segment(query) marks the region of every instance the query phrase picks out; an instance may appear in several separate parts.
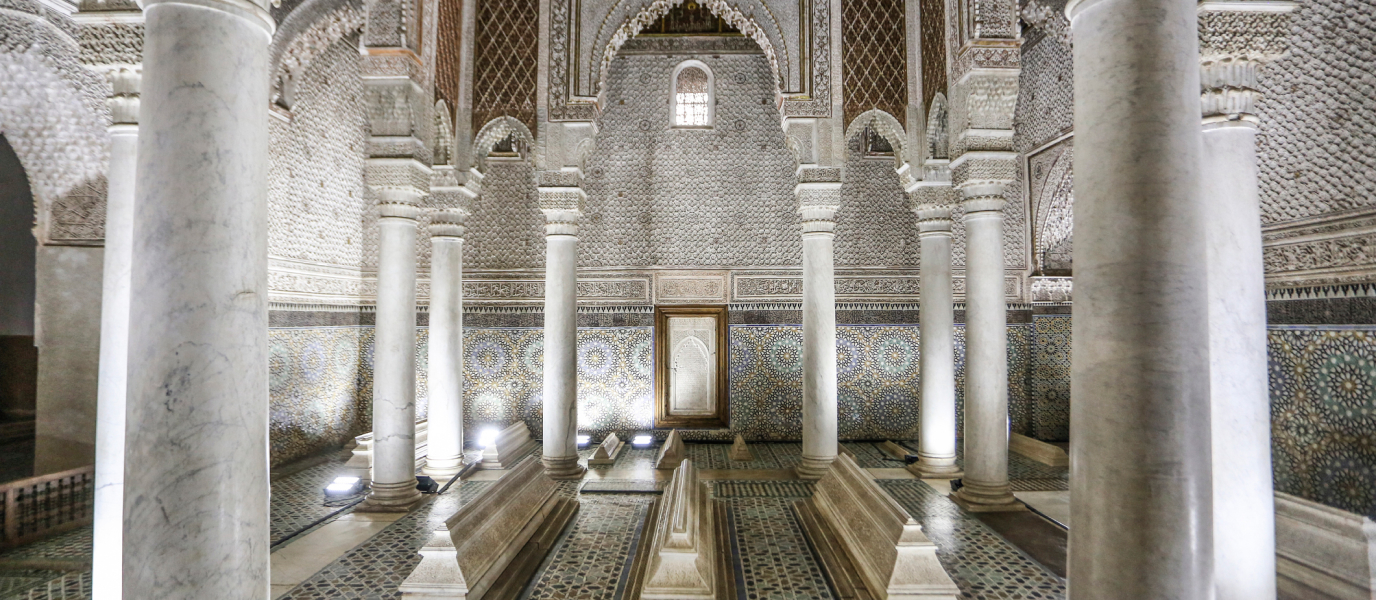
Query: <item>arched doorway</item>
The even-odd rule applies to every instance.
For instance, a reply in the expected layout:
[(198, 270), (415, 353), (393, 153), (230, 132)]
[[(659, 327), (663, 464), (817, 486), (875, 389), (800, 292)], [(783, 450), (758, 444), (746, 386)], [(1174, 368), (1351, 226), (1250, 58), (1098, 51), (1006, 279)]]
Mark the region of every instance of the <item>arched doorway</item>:
[(31, 475), (33, 463), (33, 426), (37, 388), (38, 354), (35, 345), (35, 320), (34, 315), (36, 242), (32, 232), (34, 204), (27, 176), (17, 156), (4, 136), (0, 134), (0, 482)]

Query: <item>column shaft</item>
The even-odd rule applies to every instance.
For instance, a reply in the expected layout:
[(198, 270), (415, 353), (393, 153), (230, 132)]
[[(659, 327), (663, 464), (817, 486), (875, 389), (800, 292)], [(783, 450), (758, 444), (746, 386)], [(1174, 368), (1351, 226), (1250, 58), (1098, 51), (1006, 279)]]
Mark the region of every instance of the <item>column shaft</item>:
[(802, 356), (803, 428), (802, 461), (796, 470), (800, 478), (819, 479), (836, 458), (838, 451), (837, 366), (834, 270), (834, 206), (818, 207), (806, 206), (799, 210), (803, 221), (802, 243), (803, 247), (803, 341)]
[(552, 211), (546, 211), (547, 220), (546, 255), (544, 354), (544, 393), (543, 462), (549, 476), (559, 479), (574, 479), (582, 476), (584, 468), (579, 465), (576, 444), (577, 416), (577, 352), (576, 341), (577, 319), (577, 211)]
[(144, 3), (145, 37), (134, 215), (129, 328), (122, 588), (125, 598), (266, 598), (269, 585), (268, 482), (267, 219), (266, 215), (268, 50), (273, 20), (263, 8), (247, 2), (150, 0)]
[(1217, 569), (1219, 600), (1257, 600), (1276, 598), (1274, 507), (1271, 455), (1271, 421), (1268, 383), (1265, 290), (1255, 144), (1256, 126), (1249, 121), (1227, 121), (1204, 126), (1202, 165), (1208, 247), (1208, 301), (1212, 408), (1213, 484), (1214, 505), (1227, 508), (1214, 512), (1215, 554), (1224, 568)]
[(964, 440), (964, 485), (956, 494), (957, 500), (971, 510), (1020, 510), (1025, 508), (1012, 496), (1008, 482), (1007, 463), (1009, 429), (1006, 307), (1004, 283), (1002, 184), (964, 189), (966, 244), (966, 361)]
[(919, 317), (920, 339), (920, 378), (921, 382), (919, 460), (911, 469), (924, 477), (959, 477), (961, 469), (956, 465), (957, 423), (955, 385), (954, 323), (951, 268), (952, 244), (950, 209), (946, 207), (926, 206), (918, 208), (920, 251), (920, 296)]
[(137, 163), (138, 124), (116, 123), (110, 127), (111, 147), (107, 190), (98, 396), (97, 400), (96, 483), (93, 512), (93, 553), (92, 564), (93, 598), (100, 600), (118, 600), (121, 596), (124, 462), (129, 336), (131, 266), (134, 238), (135, 175)]
[(1202, 600), (1214, 597), (1208, 314), (1205, 233), (1206, 210), (1201, 199), (1200, 85), (1196, 2), (1177, 0), (1073, 0), (1067, 8), (1074, 35), (1075, 157), (1075, 312), (1072, 348), (1071, 457), (1072, 521), (1068, 573), (1076, 600), (1133, 598), (1146, 599)]
[(431, 221), (432, 242), (429, 329), (429, 366), (427, 383), (429, 395), (429, 411), (428, 452), (425, 473), (432, 476), (452, 477), (463, 467), (463, 369), (462, 226), (445, 219), (438, 214)]
[(379, 262), (374, 354), (373, 417), (373, 475), (366, 507), (376, 509), (403, 509), (419, 499), (415, 476), (415, 459), (416, 291), (416, 217), (420, 209), (410, 203), (414, 198), (398, 199), (388, 198), (389, 192), (384, 190), (384, 199), (379, 204)]

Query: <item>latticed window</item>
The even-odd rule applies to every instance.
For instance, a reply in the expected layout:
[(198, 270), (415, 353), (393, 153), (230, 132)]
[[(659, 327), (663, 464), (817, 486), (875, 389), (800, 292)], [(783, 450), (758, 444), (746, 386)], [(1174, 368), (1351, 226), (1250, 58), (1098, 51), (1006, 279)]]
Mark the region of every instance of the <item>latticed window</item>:
[(677, 71), (674, 81), (674, 126), (679, 127), (710, 127), (712, 123), (712, 83), (710, 74), (705, 65), (685, 63)]

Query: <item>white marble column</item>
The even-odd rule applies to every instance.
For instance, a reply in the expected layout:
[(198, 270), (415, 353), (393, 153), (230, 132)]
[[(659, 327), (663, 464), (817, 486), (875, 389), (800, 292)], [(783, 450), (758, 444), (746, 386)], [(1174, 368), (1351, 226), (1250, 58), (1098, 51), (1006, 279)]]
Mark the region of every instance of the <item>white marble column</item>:
[(956, 463), (957, 445), (953, 296), (952, 291), (952, 229), (950, 200), (952, 190), (950, 182), (924, 180), (916, 185), (912, 193), (919, 226), (920, 254), (920, 378), (921, 382), (919, 460), (908, 468), (922, 478), (954, 478), (963, 475)]
[(264, 6), (239, 0), (146, 0), (131, 273), (124, 489), (123, 590), (124, 598), (266, 598), (269, 590), (267, 262), (268, 47), (274, 23)]
[(1001, 511), (1026, 509), (1012, 496), (1008, 479), (1007, 462), (1009, 430), (1006, 303), (1004, 285), (1003, 220), (1004, 186), (998, 183), (962, 188), (966, 242), (966, 371), (964, 405), (964, 484), (954, 496), (957, 502), (971, 511)]
[(420, 498), (415, 475), (416, 369), (416, 218), (419, 214), (416, 195), (408, 191), (389, 188), (379, 188), (379, 239), (378, 290), (373, 361), (373, 470), (371, 488), (364, 507), (376, 510), (404, 510)]
[(121, 596), (124, 459), (129, 337), (131, 266), (134, 241), (135, 182), (137, 162), (140, 67), (115, 68), (106, 74), (113, 91), (107, 101), (113, 118), (109, 130), (111, 141), (106, 208), (99, 376), (97, 403), (96, 460), (96, 486), (93, 511), (93, 551), (92, 566), (93, 598), (97, 600), (118, 600)]
[(1258, 71), (1264, 63), (1283, 54), (1289, 34), (1289, 14), (1298, 7), (1292, 2), (1212, 2), (1199, 8), (1200, 29), (1235, 32), (1229, 25), (1243, 18), (1251, 25), (1244, 33), (1224, 36), (1204, 35), (1201, 39), (1201, 69), (1203, 132), (1202, 177), (1208, 275), (1213, 505), (1220, 507), (1213, 516), (1217, 600), (1274, 600), (1276, 596), (1275, 512), (1271, 455), (1271, 419), (1269, 402), (1265, 294), (1257, 160), (1255, 145), (1259, 119), (1255, 107)]
[(1075, 600), (1142, 599), (1202, 600), (1214, 598), (1213, 521), (1206, 231), (1208, 210), (1201, 194), (1200, 78), (1197, 3), (1189, 0), (1074, 0), (1066, 7), (1074, 36), (1075, 160), (1075, 297), (1072, 351), (1071, 452), (1071, 520), (1067, 574)]
[(820, 479), (838, 454), (837, 368), (834, 268), (833, 244), (836, 212), (839, 208), (840, 182), (799, 183), (795, 192), (799, 199), (802, 230), (803, 319), (802, 378), (803, 407), (802, 460), (796, 470), (799, 477), (805, 479)]
[(427, 463), (423, 471), (428, 475), (447, 478), (459, 473), (463, 465), (463, 334), (462, 257), (465, 211), (449, 209), (433, 211), (429, 227), (432, 244), (430, 277), (428, 386), (429, 398)]
[(547, 474), (554, 479), (580, 479), (586, 469), (578, 463), (576, 440), (577, 424), (577, 234), (584, 191), (568, 179), (579, 178), (577, 174), (549, 172), (540, 174), (544, 180), (557, 179), (562, 186), (540, 186), (540, 206), (546, 218), (546, 257), (544, 323), (544, 378), (543, 463)]

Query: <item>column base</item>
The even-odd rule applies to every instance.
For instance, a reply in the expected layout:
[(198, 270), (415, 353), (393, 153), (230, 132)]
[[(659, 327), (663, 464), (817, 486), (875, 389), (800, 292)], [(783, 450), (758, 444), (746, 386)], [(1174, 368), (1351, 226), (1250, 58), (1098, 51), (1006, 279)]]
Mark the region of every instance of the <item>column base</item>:
[(929, 459), (923, 456), (918, 462), (906, 465), (906, 470), (922, 479), (954, 479), (963, 477), (963, 470), (956, 464), (954, 458)]
[(992, 485), (966, 482), (957, 492), (951, 494), (950, 498), (959, 506), (970, 512), (1009, 512), (1026, 511), (1028, 507), (1013, 496), (1008, 484)]
[(464, 470), (464, 461), (461, 457), (454, 460), (448, 461), (429, 461), (425, 462), (425, 467), (421, 467), (421, 472), (438, 479), (442, 478), (445, 479), (453, 478), (459, 472)]
[(463, 456), (446, 459), (436, 459), (427, 457), (427, 462), (422, 471), (424, 474), (433, 478), (440, 478), (449, 479), (461, 472), (464, 466), (463, 461)]
[(408, 482), (384, 484), (380, 483), (374, 483), (368, 497), (354, 510), (358, 512), (407, 512), (422, 500), (423, 496), (416, 487), (416, 482), (413, 480)]
[(835, 456), (829, 457), (817, 457), (803, 456), (800, 466), (795, 467), (795, 473), (800, 479), (809, 480), (818, 480), (828, 471), (831, 464), (836, 458)]
[(578, 457), (553, 457), (543, 456), (541, 460), (545, 470), (546, 475), (555, 480), (577, 480), (582, 478), (586, 471), (586, 468), (578, 463)]

